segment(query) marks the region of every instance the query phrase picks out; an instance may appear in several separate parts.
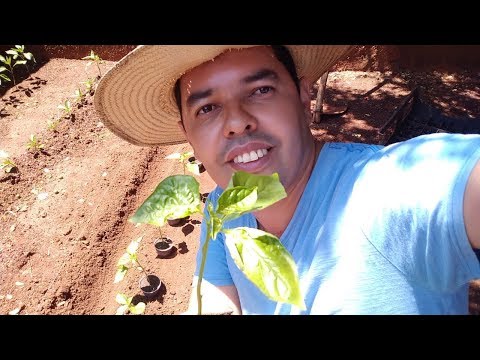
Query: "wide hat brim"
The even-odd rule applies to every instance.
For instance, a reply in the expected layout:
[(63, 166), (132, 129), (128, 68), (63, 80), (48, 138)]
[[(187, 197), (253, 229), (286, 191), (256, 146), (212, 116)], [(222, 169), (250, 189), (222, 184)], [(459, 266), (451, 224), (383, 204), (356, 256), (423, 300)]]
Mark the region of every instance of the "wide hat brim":
[[(133, 144), (144, 146), (151, 146), (175, 144), (186, 142), (186, 138), (177, 123), (180, 119), (180, 114), (175, 101), (174, 86), (177, 80), (189, 70), (216, 57), (227, 50), (245, 48), (253, 45), (149, 45), (138, 47), (123, 58), (103, 76), (96, 90), (94, 101), (95, 108), (104, 124), (115, 134)], [(316, 81), (323, 73), (331, 68), (351, 47), (347, 45), (293, 45), (288, 46), (296, 65), (299, 78), (305, 78), (312, 82)]]

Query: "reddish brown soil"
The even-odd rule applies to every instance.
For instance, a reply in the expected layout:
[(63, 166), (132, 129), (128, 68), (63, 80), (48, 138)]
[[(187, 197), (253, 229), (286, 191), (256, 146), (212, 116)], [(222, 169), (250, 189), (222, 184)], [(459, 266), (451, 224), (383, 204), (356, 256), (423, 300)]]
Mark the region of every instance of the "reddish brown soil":
[[(85, 68), (85, 60), (52, 59), (17, 87), (7, 90), (0, 104), (0, 149), (9, 152), (18, 167), (18, 172), (0, 175), (0, 315), (20, 308), (19, 314), (114, 314), (117, 307), (115, 296), (119, 291), (143, 300), (137, 285), (141, 273), (134, 269), (129, 272), (123, 282), (113, 285), (116, 263), (132, 240), (143, 236), (138, 259), (148, 271), (159, 276), (163, 283), (160, 295), (153, 301), (147, 302), (146, 314), (178, 314), (186, 310), (195, 262), (200, 225), (198, 216), (175, 227), (165, 226), (163, 233), (172, 238), (177, 250), (168, 259), (157, 258), (153, 243), (160, 231), (150, 226), (137, 227), (126, 221), (161, 180), (169, 175), (182, 172), (180, 165), (164, 158), (168, 154), (189, 149), (188, 145), (148, 148), (136, 147), (121, 140), (109, 132), (93, 110), (92, 97), (88, 94), (85, 105), (74, 109), (73, 118), (63, 119), (54, 131), (47, 128), (47, 120), (59, 115), (58, 105), (73, 94), (80, 82), (97, 75), (96, 67)], [(392, 73), (340, 71), (330, 73), (327, 87), (326, 104), (345, 103), (350, 107), (346, 114), (339, 116), (325, 116), (319, 124), (312, 125), (312, 130), (318, 138), (328, 141), (348, 141), (382, 143), (384, 139), (377, 132), (408, 92), (417, 84), (423, 87), (425, 97), (449, 114), (479, 116), (480, 82), (477, 72)], [(35, 154), (26, 150), (29, 134), (36, 134), (45, 147), (43, 151)], [(198, 177), (202, 193), (211, 192), (215, 183), (204, 173)], [(114, 63), (108, 62), (102, 66), (102, 74)], [(476, 291), (471, 299), (479, 297)]]

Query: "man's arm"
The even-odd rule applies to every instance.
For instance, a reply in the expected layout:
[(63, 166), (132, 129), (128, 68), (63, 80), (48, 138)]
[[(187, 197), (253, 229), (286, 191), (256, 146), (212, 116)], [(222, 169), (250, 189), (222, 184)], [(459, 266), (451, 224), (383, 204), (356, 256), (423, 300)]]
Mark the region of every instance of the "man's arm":
[(468, 237), (471, 245), (474, 248), (480, 249), (480, 161), (478, 161), (471, 174), (467, 183), (464, 200), (464, 220)]
[[(203, 279), (201, 288), (202, 296), (202, 315), (241, 315), (241, 309), (239, 297), (235, 285), (219, 286), (215, 286)], [(197, 287), (193, 285), (188, 310), (183, 315), (194, 315), (198, 314), (197, 291)]]

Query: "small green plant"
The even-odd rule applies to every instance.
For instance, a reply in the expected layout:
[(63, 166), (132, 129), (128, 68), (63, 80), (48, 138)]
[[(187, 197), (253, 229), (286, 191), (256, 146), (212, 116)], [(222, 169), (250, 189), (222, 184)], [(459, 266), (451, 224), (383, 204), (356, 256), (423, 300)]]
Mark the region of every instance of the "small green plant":
[(15, 47), (10, 49), (5, 53), (12, 56), (5, 56), (0, 55), (0, 62), (6, 66), (0, 66), (0, 86), (1, 84), (1, 80), (8, 81), (12, 80), (4, 73), (7, 71), (9, 72), (13, 80), (14, 85), (16, 85), (16, 81), (14, 72), (14, 68), (19, 65), (24, 65), (28, 68), (28, 61), (36, 62), (34, 57), (32, 53), (23, 51), (25, 50), (24, 45), (15, 45)]
[(31, 151), (36, 152), (40, 151), (44, 149), (44, 146), (36, 136), (37, 135), (30, 135), (29, 140), (27, 143), (26, 148), (27, 146), (27, 150)]
[(89, 61), (86, 66), (88, 67), (89, 66), (94, 63), (96, 64), (99, 74), (98, 78), (102, 77), (101, 76), (101, 70), (99, 65), (102, 63), (103, 63), (103, 61), (99, 56), (98, 54), (95, 54), (93, 50), (91, 50), (90, 55), (83, 57), (82, 60), (89, 60)]
[(85, 86), (87, 93), (91, 93), (89, 94), (93, 95), (95, 80), (90, 78), (83, 82), (82, 82)]
[(68, 116), (71, 114), (72, 110), (71, 104), (69, 100), (67, 98), (64, 103), (57, 106), (58, 109), (62, 110), (62, 111), (64, 114), (64, 116)]
[(82, 104), (84, 102), (86, 94), (81, 91), (81, 89), (76, 89), (73, 97), (76, 102), (80, 104)]
[(145, 310), (146, 306), (145, 303), (141, 302), (135, 305), (132, 303), (133, 297), (129, 297), (124, 294), (120, 293), (116, 295), (116, 300), (120, 305), (116, 311), (116, 315), (124, 315), (127, 311), (132, 314), (137, 315), (143, 314)]
[[(219, 198), (216, 207), (208, 200), (205, 205), (208, 212), (208, 219), (206, 219), (206, 237), (202, 250), (202, 258), (199, 271), (197, 290), (198, 314), (201, 314), (202, 305), (201, 300), (201, 287), (209, 241), (216, 238), (219, 233), (223, 232), (225, 236), (225, 242), (230, 253), (239, 269), (269, 298), (275, 301), (289, 303), (305, 309), (305, 304), (301, 294), (296, 266), (292, 257), (283, 246), (277, 237), (261, 230), (244, 227), (225, 229), (224, 224), (249, 212), (261, 210), (286, 197), (286, 194), (277, 174), (269, 176), (251, 174), (244, 172), (236, 172), (232, 177), (228, 186)], [(186, 216), (196, 213), (203, 214), (200, 210), (200, 202), (199, 185), (193, 176), (185, 175), (174, 175), (163, 180), (129, 220), (135, 223), (145, 223), (157, 226), (163, 226), (167, 218)]]
[[(145, 268), (141, 266), (138, 260), (137, 251), (141, 241), (143, 237), (142, 236), (132, 241), (128, 246), (125, 253), (122, 255), (117, 264), (117, 270), (115, 276), (114, 283), (118, 283), (122, 281), (130, 268), (133, 267), (137, 267), (144, 275), (148, 282), (148, 274), (145, 270)], [(116, 299), (121, 305), (117, 310), (116, 314), (125, 314), (126, 310), (128, 310), (134, 314), (140, 314), (144, 312), (145, 308), (145, 303), (141, 302), (136, 305), (131, 304), (132, 299), (123, 294), (117, 294)], [(118, 300), (122, 298), (121, 302)]]
[(187, 170), (196, 175), (200, 175), (200, 171), (199, 168), (201, 164), (199, 162), (195, 161), (193, 162), (189, 160), (194, 154), (193, 152), (186, 152), (184, 153), (173, 153), (165, 157), (165, 159), (177, 160), (182, 164), (183, 168), (183, 173), (185, 176)]
[(4, 173), (9, 173), (17, 167), (16, 165), (11, 158), (10, 158), (8, 153), (2, 150), (0, 150), (0, 169), (2, 169), (6, 172)]
[(47, 128), (51, 131), (56, 131), (56, 130), (58, 126), (61, 121), (61, 118), (58, 118), (56, 119), (52, 117), (51, 119), (47, 121)]

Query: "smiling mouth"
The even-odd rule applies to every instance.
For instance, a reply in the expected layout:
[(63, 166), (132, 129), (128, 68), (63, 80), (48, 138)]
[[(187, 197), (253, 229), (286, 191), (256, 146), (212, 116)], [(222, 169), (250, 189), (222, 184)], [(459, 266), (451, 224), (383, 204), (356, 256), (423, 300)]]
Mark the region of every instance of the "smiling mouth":
[(242, 154), (235, 157), (232, 161), (236, 164), (244, 164), (256, 161), (266, 156), (271, 148), (262, 148), (264, 149), (259, 149), (255, 151), (246, 152)]

